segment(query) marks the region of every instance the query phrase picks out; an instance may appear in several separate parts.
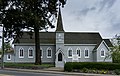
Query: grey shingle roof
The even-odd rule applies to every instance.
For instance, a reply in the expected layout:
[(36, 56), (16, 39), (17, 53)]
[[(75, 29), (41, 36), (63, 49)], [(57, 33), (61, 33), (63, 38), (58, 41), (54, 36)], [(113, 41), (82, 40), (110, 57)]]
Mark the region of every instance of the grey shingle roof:
[[(65, 32), (64, 37), (65, 35), (64, 39), (64, 43), (67, 44), (98, 44), (102, 39), (99, 33), (88, 33), (74, 32)], [(55, 44), (56, 42), (56, 33), (54, 32), (40, 32), (40, 43), (47, 44)], [(35, 40), (34, 35), (34, 33), (31, 40), (30, 37), (27, 32), (24, 32), (24, 33), (21, 39), (19, 39), (19, 42), (22, 43), (33, 43), (35, 42), (34, 38)]]
[(113, 46), (109, 39), (103, 39), (108, 46), (109, 47), (113, 47)]
[[(103, 39), (107, 45), (109, 47), (113, 47), (113, 46), (109, 39)], [(102, 41), (101, 39), (101, 42), (100, 42), (95, 46), (94, 50), (96, 50), (97, 49)]]
[[(39, 33), (40, 39), (40, 43), (49, 44), (55, 44), (56, 39), (55, 38), (55, 33), (53, 32), (41, 32)], [(29, 34), (26, 32), (24, 32), (22, 38), (19, 38), (19, 42), (22, 43), (34, 43), (35, 41), (34, 32), (32, 38), (33, 39), (31, 39)], [(17, 43), (15, 38), (14, 43)]]
[(99, 33), (88, 33), (84, 32), (86, 33), (82, 32), (84, 33), (76, 32), (69, 32), (65, 33), (65, 44), (96, 44), (101, 41), (102, 38), (101, 37)]

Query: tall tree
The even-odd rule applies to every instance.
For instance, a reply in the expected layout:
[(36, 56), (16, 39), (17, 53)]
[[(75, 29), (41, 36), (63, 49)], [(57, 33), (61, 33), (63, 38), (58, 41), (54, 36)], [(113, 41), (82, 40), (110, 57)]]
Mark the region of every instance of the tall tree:
[(116, 34), (114, 38), (112, 39), (113, 47), (111, 48), (112, 50), (112, 58), (114, 63), (120, 63), (120, 34)]
[(4, 29), (5, 33), (4, 34), (6, 38), (11, 38), (15, 35), (18, 37), (16, 38), (21, 38), (23, 33), (23, 29), (27, 28), (28, 30), (36, 32), (35, 33), (35, 47), (36, 53), (35, 64), (41, 64), (41, 59), (40, 55), (41, 55), (40, 49), (39, 38), (39, 30), (46, 29), (50, 27), (53, 28), (55, 27), (52, 24), (52, 20), (54, 20), (55, 19), (57, 15), (57, 11), (58, 7), (63, 6), (65, 5), (66, 1), (67, 0), (0, 0), (0, 20), (1, 24), (6, 28)]
[[(9, 41), (8, 43), (4, 43), (4, 47), (5, 53), (15, 52), (14, 51), (14, 50), (12, 46), (13, 45), (10, 45)], [(0, 52), (2, 52), (2, 47), (1, 45)]]

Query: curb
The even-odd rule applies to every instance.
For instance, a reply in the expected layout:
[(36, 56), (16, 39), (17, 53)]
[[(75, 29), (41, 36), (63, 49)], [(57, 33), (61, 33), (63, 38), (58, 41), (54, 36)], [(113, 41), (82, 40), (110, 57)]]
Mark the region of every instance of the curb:
[(86, 73), (82, 73), (68, 72), (63, 72), (53, 71), (39, 70), (35, 70), (23, 69), (9, 68), (4, 68), (3, 70), (15, 71), (26, 72), (40, 73), (44, 73), (57, 74), (69, 75), (73, 75), (84, 76), (119, 76), (117, 75), (109, 75), (105, 74), (107, 75), (103, 74), (98, 74)]

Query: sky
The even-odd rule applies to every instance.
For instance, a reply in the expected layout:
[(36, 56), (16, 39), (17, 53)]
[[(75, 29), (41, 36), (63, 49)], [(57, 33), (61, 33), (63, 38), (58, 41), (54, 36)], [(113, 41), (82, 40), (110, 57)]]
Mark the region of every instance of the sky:
[[(104, 38), (113, 38), (115, 35), (120, 33), (120, 0), (67, 0), (67, 2), (65, 6), (63, 7), (65, 8), (61, 8), (63, 23), (64, 30), (67, 32), (99, 32), (103, 39)], [(53, 30), (55, 30), (54, 28)], [(1, 29), (0, 31), (1, 33)], [(1, 42), (1, 38), (0, 41)], [(0, 44), (1, 46), (1, 43)]]
[(62, 8), (62, 16), (64, 29), (67, 33), (69, 31), (78, 32), (99, 32), (103, 39), (104, 38), (113, 38), (116, 34), (120, 33), (120, 0), (67, 0), (67, 2), (64, 8)]

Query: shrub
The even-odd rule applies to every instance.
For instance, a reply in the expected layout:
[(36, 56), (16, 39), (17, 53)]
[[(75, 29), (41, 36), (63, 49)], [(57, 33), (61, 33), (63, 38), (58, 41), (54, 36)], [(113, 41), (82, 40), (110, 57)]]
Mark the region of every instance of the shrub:
[(64, 65), (64, 71), (66, 71), (71, 72), (73, 68), (72, 69), (72, 65), (71, 67), (72, 63), (68, 63)]
[(82, 72), (87, 73), (89, 70), (87, 68), (83, 68), (82, 71)]
[(111, 70), (120, 69), (120, 64), (118, 63), (113, 63), (99, 62), (67, 62), (64, 67), (64, 70), (67, 71), (71, 71), (75, 69), (77, 69), (82, 70), (83, 68), (92, 69), (105, 70)]
[(115, 69), (114, 71), (116, 75), (120, 75), (120, 69)]

